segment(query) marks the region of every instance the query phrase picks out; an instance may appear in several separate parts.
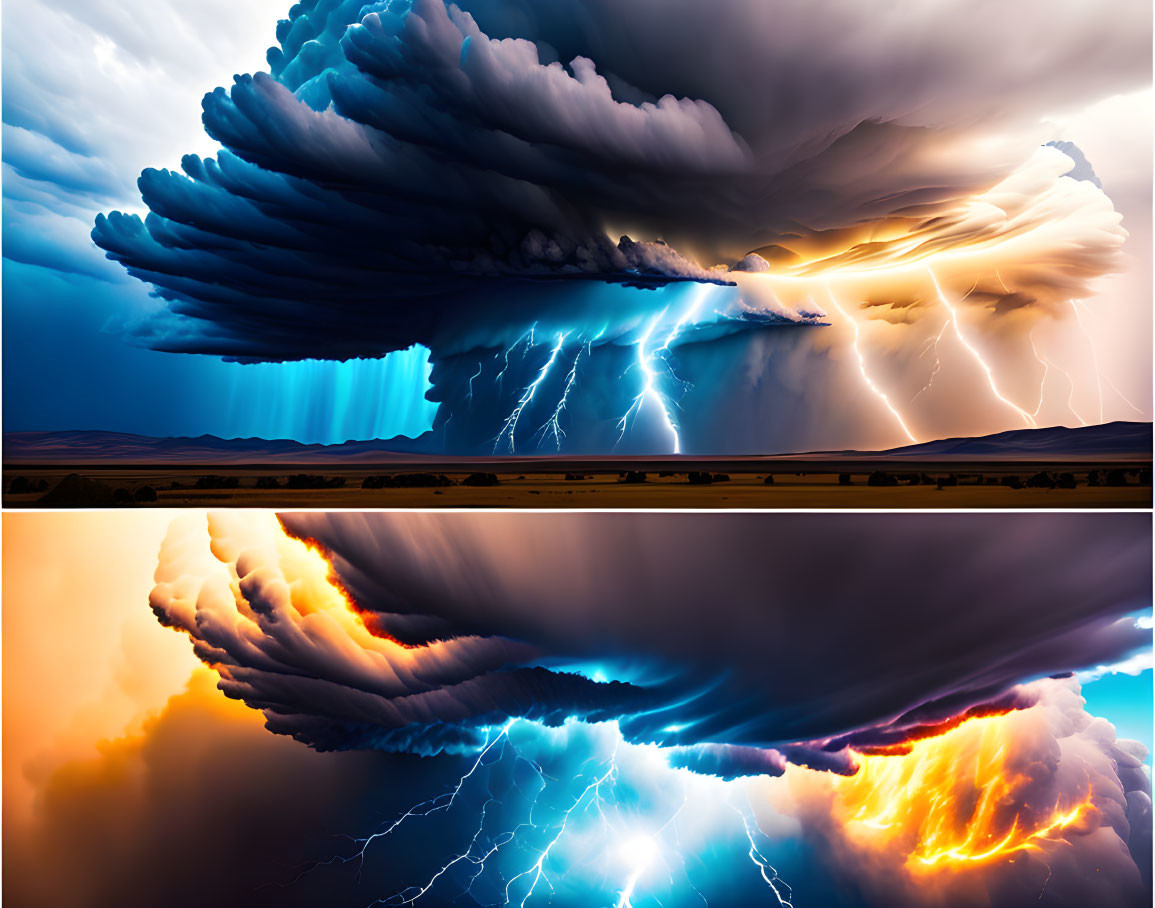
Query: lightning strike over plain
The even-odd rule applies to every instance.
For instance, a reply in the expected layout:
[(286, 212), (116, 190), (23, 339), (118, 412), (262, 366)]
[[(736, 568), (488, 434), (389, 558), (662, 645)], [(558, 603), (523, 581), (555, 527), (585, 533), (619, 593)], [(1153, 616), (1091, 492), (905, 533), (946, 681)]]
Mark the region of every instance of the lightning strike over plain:
[[(493, 453), (495, 453), (503, 438), (508, 434), (509, 444), (509, 453), (515, 453), (515, 436), (519, 419), (526, 406), (530, 404), (534, 397), (538, 388), (548, 375), (557, 359), (568, 333), (563, 332), (558, 334), (557, 340), (546, 362), (542, 367), (537, 376), (525, 389), (520, 399), (503, 424), (494, 444)], [(532, 332), (529, 342), (532, 346)]]
[(660, 413), (664, 429), (672, 438), (672, 454), (682, 454), (678, 422), (675, 416), (676, 403), (672, 403), (662, 391), (659, 384), (662, 376), (653, 364), (660, 361), (664, 374), (685, 391), (687, 386), (674, 372), (670, 359), (672, 346), (688, 324), (692, 324), (709, 291), (710, 287), (700, 287), (695, 292), (689, 304), (667, 334), (661, 345), (651, 350), (647, 348), (651, 337), (668, 310), (663, 310), (652, 319), (636, 346), (637, 351), (636, 364), (642, 375), (642, 388), (618, 423), (620, 442), (631, 421), (631, 416), (635, 418), (647, 401), (652, 400)]
[(832, 304), (853, 330), (852, 347), (862, 380), (868, 390), (879, 399), (891, 414), (905, 435), (912, 444), (919, 441), (910, 430), (904, 418), (898, 410), (891, 402), (885, 392), (880, 389), (870, 376), (867, 370), (864, 356), (860, 347), (860, 331), (857, 321), (850, 316), (838, 302), (829, 286), (825, 289)]
[(1037, 424), (1032, 416), (1001, 393), (995, 381), (993, 370), (973, 344), (965, 337), (960, 326), (956, 307), (948, 300), (932, 268), (928, 264), (927, 271), (940, 302), (948, 311), (956, 337), (980, 367), (984, 374), (991, 392), (996, 399), (1017, 413), (1028, 427), (1035, 428)]
[(576, 380), (579, 362), (583, 352), (589, 353), (589, 342), (579, 346), (575, 354), (561, 394), (556, 405), (547, 422), (537, 430), (542, 436), (542, 442), (549, 435), (553, 436), (556, 448), (560, 453), (561, 439), (566, 434), (560, 424), (560, 417), (565, 408), (570, 392)]

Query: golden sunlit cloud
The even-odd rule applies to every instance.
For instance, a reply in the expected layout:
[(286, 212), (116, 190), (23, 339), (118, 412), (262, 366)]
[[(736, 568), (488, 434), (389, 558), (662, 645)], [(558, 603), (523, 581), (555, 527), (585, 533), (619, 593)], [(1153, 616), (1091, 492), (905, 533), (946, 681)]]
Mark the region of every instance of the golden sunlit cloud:
[[(964, 895), (989, 880), (988, 868), (1028, 859), (1038, 862), (1040, 886), (1045, 886), (1058, 855), (1074, 865), (1098, 860), (1122, 846), (1116, 835), (1129, 832), (1114, 779), (1117, 769), (1109, 754), (1115, 738), (1109, 725), (1085, 715), (1076, 681), (1047, 679), (1023, 687), (1038, 699), (1035, 705), (998, 714), (972, 717), (938, 734), (869, 753), (856, 753), (856, 772), (843, 776), (819, 773), (788, 765), (784, 778), (764, 784), (765, 800), (816, 829), (842, 859), (859, 867), (880, 891), (905, 891), (912, 902), (937, 904), (970, 903)], [(1120, 751), (1115, 751), (1117, 760), (1129, 759)]]
[(994, 860), (1024, 849), (1039, 849), (1080, 820), (1086, 822), (1093, 809), (1093, 792), (1073, 800), (1067, 792), (1054, 805), (1028, 805), (1025, 795), (1035, 780), (1014, 765), (1014, 726), (1022, 717), (1006, 715), (971, 719), (941, 736), (913, 743), (907, 754), (860, 755), (858, 771), (852, 776), (834, 779), (835, 805), (852, 838), (863, 848), (885, 848), (893, 841), (910, 850), (905, 865), (911, 872), (929, 872), (955, 865)]
[(852, 227), (820, 232), (801, 232), (755, 252), (768, 256), (769, 268), (760, 275), (771, 283), (802, 284), (838, 280), (842, 286), (880, 304), (891, 293), (891, 306), (933, 302), (934, 293), (926, 293), (926, 269), (930, 267), (970, 296), (1012, 308), (1037, 304), (1057, 310), (1071, 298), (1089, 296), (1089, 282), (1118, 268), (1120, 250), (1128, 235), (1110, 198), (1092, 182), (1067, 177), (1075, 162), (1058, 149), (1044, 145), (1018, 170), (986, 192), (922, 211), (917, 210)]

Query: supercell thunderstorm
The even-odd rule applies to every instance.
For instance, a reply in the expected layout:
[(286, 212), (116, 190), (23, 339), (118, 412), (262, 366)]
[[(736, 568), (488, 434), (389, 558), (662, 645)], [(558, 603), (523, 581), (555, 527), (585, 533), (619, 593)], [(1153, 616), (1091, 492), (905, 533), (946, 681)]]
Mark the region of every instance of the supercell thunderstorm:
[[(458, 762), (454, 784), (415, 795), (410, 808), (366, 830), (344, 830), (346, 845), (307, 867), (387, 865), (407, 841), (424, 843), (418, 858), (400, 862), (395, 888), (367, 895), (371, 904), (585, 905), (816, 904), (1140, 904), (1150, 897), (1150, 785), (1143, 744), (1117, 739), (1112, 725), (1085, 712), (1073, 671), (1119, 662), (1150, 646), (1150, 622), (1137, 620), (1149, 557), (1140, 537), (1080, 534), (1084, 549), (1066, 565), (1052, 563), (1070, 531), (1061, 522), (1030, 514), (1012, 521), (1016, 558), (1009, 559), (1010, 537), (983, 538), (992, 525), (965, 519), (934, 532), (919, 517), (893, 518), (884, 541), (837, 521), (791, 515), (790, 530), (768, 515), (728, 515), (704, 534), (675, 515), (521, 515), (498, 532), (472, 515), (224, 513), (176, 520), (162, 548), (151, 605), (162, 622), (190, 635), (197, 656), (217, 672), (221, 691), (264, 713), (267, 728), (320, 750), (370, 748)], [(976, 553), (965, 567), (928, 554), (956, 549)], [(896, 577), (886, 558), (897, 550), (912, 566)], [(836, 555), (837, 576), (821, 566)]]
[[(165, 301), (164, 311), (132, 329), (133, 339), (160, 350), (212, 354), (244, 362), (381, 357), (420, 343), (431, 350), (435, 440), (448, 453), (776, 450), (891, 443), (1070, 420), (1075, 389), (1134, 411), (1091, 350), (1079, 357), (1034, 329), (1053, 324), (1078, 333), (1104, 277), (1123, 268), (1121, 217), (1080, 152), (1047, 119), (1149, 80), (1149, 48), (1137, 44), (1151, 13), (1136, 2), (1106, 17), (1089, 8), (1037, 6), (994, 18), (960, 2), (884, 22), (862, 4), (826, 0), (820, 16), (807, 3), (726, 1), (708, 10), (660, 4), (486, 2), (316, 0), (297, 4), (278, 26), (267, 70), (205, 96), (203, 126), (223, 148), (216, 159), (184, 158), (183, 173), (147, 169), (138, 182), (149, 215), (101, 214), (94, 242)], [(1072, 377), (1071, 392), (1047, 377), (1051, 365)]]

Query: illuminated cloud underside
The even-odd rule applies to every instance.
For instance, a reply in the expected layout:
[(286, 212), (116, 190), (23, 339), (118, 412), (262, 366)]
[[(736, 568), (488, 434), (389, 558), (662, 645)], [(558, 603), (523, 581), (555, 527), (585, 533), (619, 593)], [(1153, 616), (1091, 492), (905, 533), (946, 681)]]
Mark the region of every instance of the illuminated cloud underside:
[[(1071, 547), (1063, 524), (1035, 517), (1015, 520), (1013, 565), (1001, 554), (1012, 535), (983, 543), (984, 524), (929, 533), (918, 518), (895, 522), (885, 544), (932, 573), (897, 580), (869, 535), (795, 515), (789, 539), (777, 539), (765, 517), (729, 515), (707, 534), (684, 535), (676, 517), (640, 530), (638, 514), (594, 526), (594, 515), (525, 520), (499, 528), (472, 515), (285, 515), (294, 540), (269, 515), (226, 514), (180, 519), (165, 540), (151, 603), (163, 622), (191, 634), (197, 655), (218, 671), (222, 690), (265, 712), (267, 727), (322, 749), (361, 748), (470, 755), (459, 795), (433, 793), (335, 861), (368, 859), (420, 816), (449, 811), (476, 832), (467, 850), (447, 856), (444, 871), (385, 902), (402, 904), (450, 882), (487, 904), (505, 904), (493, 881), (505, 880), (512, 904), (551, 893), (561, 868), (611, 847), (639, 857), (593, 885), (608, 893), (657, 884), (646, 868), (660, 856), (679, 900), (695, 886), (682, 836), (708, 835), (749, 848), (750, 872), (785, 904), (790, 891), (772, 867), (774, 817), (792, 817), (856, 866), (860, 884), (930, 902), (933, 891), (988, 890), (999, 906), (1050, 867), (1070, 894), (1086, 861), (1110, 862), (1116, 890), (1140, 895), (1145, 885), (1126, 846), (1143, 849), (1150, 803), (1141, 745), (1115, 741), (1111, 726), (1084, 714), (1074, 681), (1021, 682), (1067, 670), (1113, 663), (1150, 645), (1150, 629), (1125, 616), (1141, 606), (1149, 548), (1106, 527), (1100, 536), (1080, 526), (1081, 549)], [(645, 777), (659, 771), (673, 774), (652, 805), (634, 803)], [(500, 778), (520, 765), (536, 782), (503, 799)], [(812, 563), (820, 551), (840, 557), (842, 577), (819, 579)], [(942, 551), (972, 551), (965, 575), (940, 562)], [(971, 813), (965, 807), (997, 777), (1005, 789)], [(821, 603), (840, 602), (840, 634), (832, 639)], [(709, 590), (684, 572), (702, 557), (711, 565)], [(1055, 547), (1077, 552), (1063, 577), (1053, 576)], [(897, 648), (879, 629), (894, 627), (923, 646)], [(878, 590), (856, 610), (843, 608), (849, 591)], [(483, 806), (485, 789), (527, 820)], [(771, 558), (772, 589), (748, 573)], [(1018, 589), (1011, 612), (994, 590)], [(582, 904), (572, 888), (561, 890), (561, 904)], [(928, 807), (929, 790), (957, 799)], [(888, 655), (885, 673), (873, 654), (881, 647)], [(919, 552), (927, 544), (941, 555), (926, 561)], [(843, 695), (849, 684), (859, 692), (851, 706)], [(863, 837), (867, 825), (893, 833)]]
[[(545, 315), (584, 325), (583, 303), (563, 286), (590, 280), (658, 285), (671, 280), (730, 281), (712, 263), (735, 264), (754, 248), (783, 250), (790, 271), (892, 267), (911, 257), (987, 255), (997, 245), (1017, 246), (1013, 294), (1049, 283), (1053, 258), (1070, 290), (1106, 268), (1121, 236), (1111, 205), (1092, 182), (1057, 179), (1074, 165), (1055, 148), (1049, 165), (1024, 168), (1043, 134), (1030, 118), (1141, 81), (1143, 54), (1124, 25), (1073, 8), (1049, 19), (1061, 39), (1034, 61), (1034, 80), (988, 53), (985, 85), (962, 89), (953, 72), (957, 34), (990, 27), (961, 7), (943, 8), (937, 29), (921, 28), (914, 62), (905, 27), (860, 29), (868, 45), (852, 56), (829, 43), (798, 50), (804, 7), (783, 3), (769, 28), (751, 3), (716, 10), (714, 28), (699, 34), (689, 9), (656, 29), (642, 8), (558, 6), (547, 14), (482, 2), (449, 8), (438, 1), (298, 5), (280, 27), (269, 70), (205, 97), (206, 130), (228, 150), (216, 160), (185, 159), (186, 176), (147, 170), (140, 180), (149, 222), (116, 214), (99, 220), (93, 238), (170, 301), (175, 321), (158, 324), (151, 339), (160, 347), (256, 358), (375, 355), (420, 341), (441, 352), (458, 352), (477, 300), (492, 333)], [(671, 68), (666, 44), (674, 34), (694, 34), (706, 54), (716, 45), (732, 54), (732, 66), (695, 75)], [(996, 47), (1038, 21), (1008, 17), (982, 38)], [(832, 1), (826, 20), (852, 25), (865, 11)], [(887, 83), (891, 56), (924, 70)], [(845, 251), (815, 253), (812, 232), (847, 243)], [(791, 96), (813, 71), (823, 74), (805, 89), (806, 104)], [(653, 302), (636, 292), (632, 313), (645, 316)], [(839, 92), (864, 80), (874, 84), (870, 93)], [(771, 93), (750, 91), (750, 70)], [(998, 114), (983, 90), (998, 87)], [(1071, 44), (1096, 48), (1094, 55), (1073, 54)]]
[[(879, 444), (1007, 428), (1066, 412), (1037, 380), (1045, 369), (1084, 372), (1035, 347), (1032, 329), (1044, 319), (1073, 320), (1072, 301), (1090, 298), (1096, 279), (1118, 270), (1126, 230), (1085, 160), (1042, 120), (1144, 83), (1148, 51), (1134, 40), (1151, 13), (1126, 3), (1111, 17), (1078, 7), (1001, 15), (997, 24), (960, 3), (886, 23), (860, 5), (831, 0), (817, 20), (803, 3), (782, 2), (768, 21), (760, 4), (736, 2), (711, 10), (650, 11), (649, 4), (553, 4), (547, 12), (523, 3), (299, 3), (279, 26), (267, 73), (245, 76), (204, 99), (204, 128), (224, 147), (216, 159), (185, 158), (183, 174), (148, 169), (139, 180), (148, 218), (113, 213), (99, 218), (92, 237), (108, 256), (154, 287), (167, 308), (132, 328), (133, 341), (163, 350), (214, 354), (243, 361), (376, 357), (420, 342), (434, 362), (434, 443), (449, 452), (719, 451)], [(806, 376), (783, 375), (766, 359), (760, 373), (734, 353), (710, 355), (709, 375), (690, 383), (672, 364), (682, 351), (735, 333), (824, 325), (833, 332), (797, 332), (786, 344)], [(731, 414), (703, 437), (695, 429), (721, 398), (736, 402), (748, 385), (802, 413), (827, 409), (843, 436), (826, 439), (805, 425), (766, 428), (769, 438), (746, 439)], [(564, 335), (562, 384), (534, 358), (502, 385), (489, 384), (503, 353), (534, 328), (549, 344)], [(936, 360), (938, 386), (914, 400), (927, 381), (905, 355), (938, 334), (942, 299), (950, 299), (961, 361)], [(702, 281), (707, 297), (685, 324), (667, 287)], [(869, 433), (836, 408), (849, 393), (861, 395), (877, 426)], [(944, 403), (939, 389), (968, 387), (977, 368), (988, 394)], [(670, 48), (687, 46), (726, 65), (686, 68)], [(823, 351), (851, 342), (861, 369), (846, 369)], [(635, 351), (633, 369), (593, 347), (624, 347)], [(1019, 49), (1027, 38), (1046, 50), (1024, 61)], [(979, 72), (961, 47), (985, 47)], [(669, 338), (655, 363), (649, 337)], [(851, 51), (829, 33), (859, 35)], [(902, 328), (880, 340), (874, 321)], [(838, 299), (827, 320), (827, 287)]]

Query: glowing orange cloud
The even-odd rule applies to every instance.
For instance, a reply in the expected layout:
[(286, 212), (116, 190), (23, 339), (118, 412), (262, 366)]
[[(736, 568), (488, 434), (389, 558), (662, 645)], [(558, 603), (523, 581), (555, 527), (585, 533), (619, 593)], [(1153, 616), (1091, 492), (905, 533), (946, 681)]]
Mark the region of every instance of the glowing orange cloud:
[(889, 839), (903, 842), (908, 855), (906, 867), (913, 872), (924, 873), (943, 867), (991, 861), (1025, 849), (1037, 849), (1077, 823), (1086, 822), (1094, 810), (1090, 789), (1072, 803), (1033, 805), (1026, 802), (1025, 790), (1033, 780), (1021, 771), (1009, 768), (1007, 757), (1013, 739), (1009, 732), (1013, 718), (1006, 715), (972, 719), (942, 735), (913, 743), (907, 755), (861, 755), (857, 774), (835, 780), (835, 800), (840, 816), (853, 835), (868, 840)]
[[(1101, 403), (1104, 376), (1093, 350), (1083, 368), (1068, 362), (1053, 342), (1037, 348), (1030, 332), (1046, 320), (1081, 330), (1079, 302), (1098, 295), (1100, 279), (1123, 269), (1122, 251), (1128, 235), (1111, 199), (1094, 183), (1067, 176), (1075, 162), (1058, 148), (1043, 146), (1000, 182), (978, 193), (934, 205), (913, 206), (881, 219), (819, 232), (802, 227), (778, 236), (745, 259), (741, 270), (726, 274), (737, 283), (746, 305), (779, 313), (813, 313), (818, 299), (828, 322), (839, 329), (835, 343), (849, 347), (847, 376), (861, 384), (863, 396), (878, 399), (879, 424), (887, 428), (880, 445), (895, 445), (941, 435), (981, 434), (1015, 428), (1033, 428), (1066, 420), (1066, 402), (1045, 400), (1043, 384), (1051, 367), (1071, 377), (1071, 398), (1090, 375)], [(936, 350), (932, 369), (910, 361), (915, 346)], [(1130, 411), (1139, 409), (1121, 393), (1117, 394)], [(944, 368), (943, 351), (958, 363)], [(935, 384), (936, 396), (921, 396)]]
[[(301, 556), (307, 561), (313, 561), (307, 570), (315, 577), (319, 571), (324, 571), (324, 582), (342, 600), (345, 607), (360, 619), (361, 626), (372, 636), (388, 641), (404, 649), (418, 649), (418, 646), (398, 640), (384, 631), (380, 627), (364, 619), (373, 613), (364, 609), (356, 600), (343, 583), (332, 566), (332, 553), (323, 545), (313, 538), (292, 536), (282, 523), (281, 528), (286, 536), (304, 546), (308, 556)], [(332, 601), (333, 597), (326, 593), (326, 598)]]
[(796, 233), (758, 251), (768, 262), (767, 279), (805, 281), (844, 278), (864, 284), (873, 296), (880, 281), (905, 294), (904, 283), (931, 265), (968, 285), (978, 282), (986, 297), (1022, 297), (1022, 302), (1042, 301), (1059, 310), (1071, 296), (1085, 297), (1087, 282), (1118, 267), (1118, 254), (1127, 236), (1111, 200), (1094, 184), (1065, 177), (1075, 162), (1054, 147), (1043, 147), (1019, 169), (985, 192), (931, 208), (905, 210), (900, 216), (829, 231)]
[(912, 880), (990, 864), (1024, 851), (1044, 852), (1067, 843), (1071, 836), (1091, 832), (1101, 824), (1091, 781), (1062, 787), (1061, 793), (1041, 794), (1052, 789), (1039, 784), (1041, 754), (1024, 759), (1031, 742), (1031, 709), (970, 718), (926, 731), (929, 736), (868, 754), (857, 753), (858, 771), (852, 776), (821, 774), (788, 765), (785, 779), (799, 802), (821, 802), (847, 845), (865, 858), (886, 856), (887, 862), (897, 862)]
[(529, 657), (537, 650), (511, 640), (465, 636), (406, 645), (374, 626), (337, 581), (322, 547), (290, 536), (272, 512), (225, 511), (174, 520), (163, 545), (150, 602), (162, 622), (191, 636), (195, 655), (219, 674), (219, 688), (227, 695), (264, 711), (270, 728), (281, 729), (284, 719), (278, 708), (259, 706), (248, 670), (235, 654), (243, 653), (280, 678), (282, 684), (301, 687), (297, 694), (307, 701), (314, 675), (341, 685), (348, 695), (333, 706), (333, 723), (374, 721), (391, 728), (418, 721), (429, 697), (437, 697), (441, 688)]

